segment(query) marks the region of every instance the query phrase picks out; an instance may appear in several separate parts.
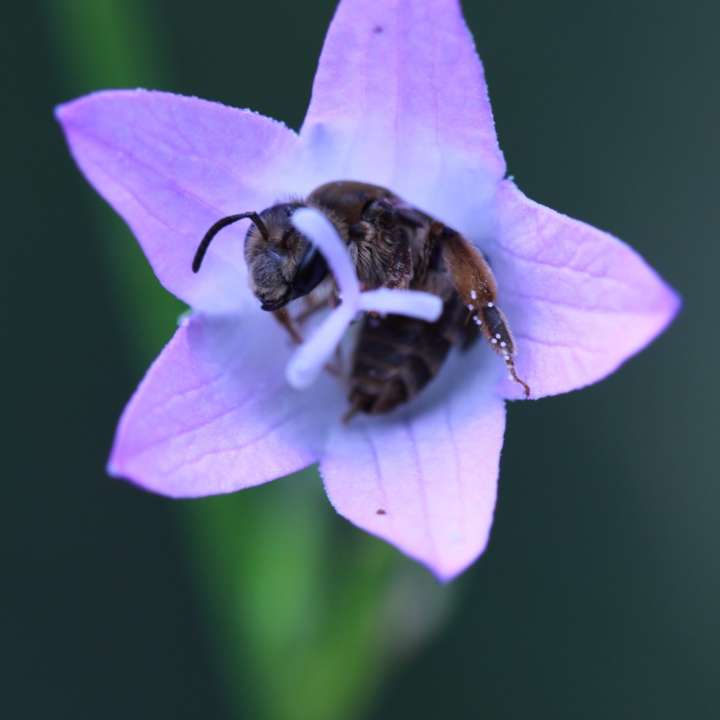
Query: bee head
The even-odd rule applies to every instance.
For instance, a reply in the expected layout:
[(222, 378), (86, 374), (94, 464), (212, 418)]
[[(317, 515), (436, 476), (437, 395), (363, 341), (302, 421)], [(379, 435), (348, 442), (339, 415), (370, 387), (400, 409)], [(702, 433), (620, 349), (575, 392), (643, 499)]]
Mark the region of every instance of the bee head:
[(308, 294), (322, 281), (328, 271), (324, 258), (314, 245), (294, 227), (291, 219), (294, 211), (303, 206), (299, 201), (272, 206), (259, 214), (265, 233), (258, 222), (249, 228), (245, 242), (245, 258), (250, 274), (251, 288), (262, 304), (262, 309), (272, 311), (279, 309), (294, 299)]
[(328, 268), (324, 258), (314, 245), (294, 227), (291, 219), (294, 212), (305, 204), (298, 202), (289, 202), (272, 206), (259, 213), (244, 213), (221, 219), (210, 228), (197, 250), (193, 264), (194, 273), (198, 271), (208, 247), (214, 236), (224, 227), (243, 218), (248, 218), (253, 222), (247, 232), (244, 249), (245, 258), (249, 272), (251, 289), (260, 301), (262, 309), (270, 311), (278, 310), (294, 299), (308, 294), (326, 277)]

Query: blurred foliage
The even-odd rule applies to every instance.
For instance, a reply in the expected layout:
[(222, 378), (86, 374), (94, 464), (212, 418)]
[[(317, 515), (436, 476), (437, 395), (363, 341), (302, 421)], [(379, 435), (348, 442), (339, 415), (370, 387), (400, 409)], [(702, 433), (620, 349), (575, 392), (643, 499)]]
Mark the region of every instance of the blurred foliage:
[[(157, 6), (140, 0), (74, 0), (69, 2), (45, 1), (58, 57), (76, 95), (106, 88), (141, 87), (160, 88), (169, 84), (171, 74), (166, 65), (166, 59), (158, 46), (164, 36), (158, 30)], [(96, 203), (97, 213), (94, 236), (102, 239), (106, 265), (106, 274), (126, 324), (125, 338), (132, 351), (130, 362), (141, 371), (145, 369), (162, 343), (166, 342), (176, 319), (183, 310), (183, 305), (160, 286), (145, 257), (122, 220), (103, 203)]]
[(2, 526), (4, 715), (15, 718), (277, 718), (349, 716), (351, 710), (377, 720), (413, 717), (492, 718), (711, 718), (717, 716), (720, 586), (717, 463), (717, 333), (713, 333), (720, 215), (715, 189), (720, 147), (714, 140), (720, 105), (718, 3), (677, 4), (668, 0), (463, 2), (485, 64), (501, 143), (517, 181), (530, 196), (630, 240), (685, 296), (685, 310), (669, 333), (605, 382), (582, 393), (510, 407), (498, 509), (489, 551), (448, 591), (412, 564), (333, 516), (312, 473), (228, 497), (177, 504), (107, 479), (103, 468), (117, 416), (148, 363), (170, 335), (181, 306), (159, 287), (130, 233), (83, 183), (49, 114), (53, 104), (92, 90), (119, 85), (155, 87), (247, 106), (299, 126), (333, 1), (252, 3), (235, 0), (44, 0), (7, 4), (0, 30), (0, 76), (4, 92), (5, 263), (0, 264), (5, 416), (11, 426), (3, 446), (6, 513)]
[[(315, 469), (308, 469), (269, 489), (182, 504), (180, 515), (188, 530), (188, 547), (196, 573), (205, 587), (218, 663), (217, 670), (223, 677), (239, 718), (248, 710), (247, 686), (253, 688), (252, 716), (261, 720), (358, 718), (375, 692), (385, 653), (393, 648), (393, 638), (403, 645), (403, 618), (382, 637), (375, 627), (381, 620), (392, 580), (393, 551), (377, 542), (341, 543), (351, 560), (334, 558), (328, 550), (335, 546), (327, 503), (320, 489), (320, 479)], [(59, 50), (76, 85), (89, 88), (169, 85), (171, 75), (155, 43), (159, 25), (152, 6), (137, 0), (80, 0), (66, 5), (50, 2)], [(96, 234), (105, 236), (109, 279), (116, 293), (130, 343), (142, 362), (168, 337), (182, 305), (162, 290), (125, 226), (106, 212), (98, 214)], [(411, 631), (418, 637), (427, 632), (422, 622)], [(429, 622), (438, 615), (430, 608)]]

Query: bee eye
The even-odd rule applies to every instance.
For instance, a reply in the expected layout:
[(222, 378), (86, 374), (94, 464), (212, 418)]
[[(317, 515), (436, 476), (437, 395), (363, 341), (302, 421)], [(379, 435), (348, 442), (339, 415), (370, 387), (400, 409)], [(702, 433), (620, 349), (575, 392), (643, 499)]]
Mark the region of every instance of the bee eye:
[(292, 297), (297, 298), (308, 294), (324, 279), (328, 272), (328, 267), (324, 257), (315, 246), (309, 244), (299, 265), (292, 283)]

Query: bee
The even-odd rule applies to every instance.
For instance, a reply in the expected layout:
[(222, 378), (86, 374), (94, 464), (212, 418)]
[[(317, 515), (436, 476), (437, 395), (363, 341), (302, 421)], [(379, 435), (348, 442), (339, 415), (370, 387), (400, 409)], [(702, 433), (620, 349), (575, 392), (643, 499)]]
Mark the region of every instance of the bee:
[[(514, 361), (516, 346), (507, 320), (496, 303), (497, 284), (489, 264), (481, 252), (455, 230), (413, 206), (383, 187), (354, 181), (334, 181), (318, 187), (305, 199), (276, 204), (258, 213), (246, 212), (219, 219), (208, 231), (196, 251), (192, 268), (197, 273), (211, 242), (221, 229), (244, 218), (252, 220), (243, 246), (252, 290), (264, 310), (272, 312), (297, 343), (301, 341), (300, 333), (286, 306), (297, 298), (308, 297), (331, 274), (322, 253), (292, 225), (292, 214), (301, 207), (315, 208), (326, 216), (347, 246), (362, 289), (401, 288), (433, 293), (444, 302), (440, 319), (430, 322), (398, 315), (364, 316), (355, 346), (348, 381), (349, 418), (356, 413), (379, 414), (390, 411), (413, 398), (438, 374), (452, 347), (467, 349), (483, 336), (504, 361), (513, 380), (521, 385), (527, 398), (531, 389), (516, 373)], [(334, 301), (332, 295), (318, 305)], [(319, 306), (308, 306), (311, 313)]]

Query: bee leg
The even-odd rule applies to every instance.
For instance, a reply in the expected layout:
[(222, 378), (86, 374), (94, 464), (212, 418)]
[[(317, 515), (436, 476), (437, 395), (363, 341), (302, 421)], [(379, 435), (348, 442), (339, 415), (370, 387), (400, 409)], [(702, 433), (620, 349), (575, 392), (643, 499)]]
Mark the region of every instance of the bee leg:
[(303, 341), (302, 336), (297, 328), (286, 307), (285, 307), (273, 312), (273, 316), (288, 333), (293, 343), (300, 345)]
[(363, 405), (364, 405), (363, 401), (359, 398), (355, 398), (348, 409), (343, 415), (341, 419), (343, 424), (348, 424), (353, 417), (359, 412), (364, 410)]
[(487, 261), (479, 251), (458, 233), (445, 226), (439, 226), (437, 230), (438, 242), (441, 243), (443, 259), (456, 289), (466, 306), (474, 323), (478, 326), (489, 342), (494, 351), (501, 355), (508, 369), (511, 379), (522, 386), (526, 399), (530, 396), (530, 388), (517, 374), (514, 361), (516, 350), (515, 343), (507, 321), (501, 310), (496, 306), (497, 286), (494, 276)]
[(332, 296), (326, 296), (321, 298), (313, 297), (310, 295), (305, 297), (305, 301), (303, 310), (299, 312), (295, 318), (295, 322), (300, 325), (301, 325), (316, 312), (328, 306), (332, 305)]
[(484, 323), (483, 332), (489, 340), (492, 348), (503, 357), (512, 380), (522, 386), (526, 400), (530, 396), (530, 387), (517, 374), (514, 362), (515, 350), (515, 342), (504, 314), (492, 301), (480, 310)]
[(338, 378), (342, 378), (342, 372), (340, 368), (336, 364), (332, 363), (325, 363), (324, 370), (334, 377)]
[(340, 378), (343, 376), (343, 360), (341, 347), (339, 344), (335, 350), (333, 362), (331, 363), (326, 363), (325, 368), (326, 371), (335, 377)]
[(497, 293), (497, 285), (491, 269), (481, 252), (467, 241), (463, 236), (446, 226), (436, 223), (432, 229), (432, 233), (440, 247), (444, 264), (452, 279), (453, 284), (465, 304), (472, 310), (478, 307), (482, 307), (495, 300)]

